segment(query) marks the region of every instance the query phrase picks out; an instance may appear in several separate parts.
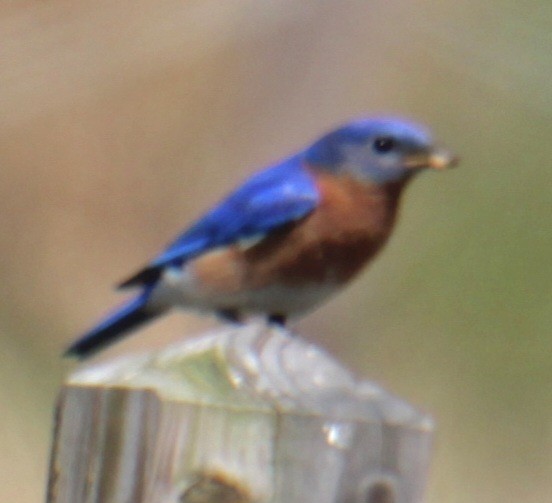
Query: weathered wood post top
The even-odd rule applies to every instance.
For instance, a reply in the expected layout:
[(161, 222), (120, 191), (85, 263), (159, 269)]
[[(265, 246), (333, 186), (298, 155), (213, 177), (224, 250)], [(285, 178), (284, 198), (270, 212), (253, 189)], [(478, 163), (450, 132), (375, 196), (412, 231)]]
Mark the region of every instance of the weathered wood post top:
[(251, 324), (240, 328), (228, 327), (154, 353), (123, 358), (78, 369), (68, 379), (61, 392), (51, 463), (47, 502), (54, 503), (412, 503), (421, 502), (429, 458), (432, 420), (372, 383), (358, 380), (320, 348), (286, 331), (261, 324)]

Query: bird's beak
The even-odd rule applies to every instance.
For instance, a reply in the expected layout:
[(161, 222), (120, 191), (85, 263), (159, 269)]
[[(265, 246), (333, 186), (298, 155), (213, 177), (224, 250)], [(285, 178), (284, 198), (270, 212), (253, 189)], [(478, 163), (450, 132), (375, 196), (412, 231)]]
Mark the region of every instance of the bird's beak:
[(457, 166), (459, 161), (458, 157), (451, 152), (447, 150), (443, 149), (437, 149), (430, 153), (427, 164), (431, 168), (438, 170), (442, 170), (453, 167)]

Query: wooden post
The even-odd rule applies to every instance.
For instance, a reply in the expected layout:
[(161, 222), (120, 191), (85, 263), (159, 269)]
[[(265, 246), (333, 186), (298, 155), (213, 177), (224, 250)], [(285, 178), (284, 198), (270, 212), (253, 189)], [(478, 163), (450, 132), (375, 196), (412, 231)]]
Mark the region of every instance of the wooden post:
[(372, 383), (357, 380), (320, 348), (286, 331), (255, 324), (239, 328), (229, 327), (151, 354), (123, 358), (78, 369), (63, 386), (58, 406), (47, 499), (48, 503), (409, 503), (420, 502), (427, 472), (432, 426), (431, 419)]

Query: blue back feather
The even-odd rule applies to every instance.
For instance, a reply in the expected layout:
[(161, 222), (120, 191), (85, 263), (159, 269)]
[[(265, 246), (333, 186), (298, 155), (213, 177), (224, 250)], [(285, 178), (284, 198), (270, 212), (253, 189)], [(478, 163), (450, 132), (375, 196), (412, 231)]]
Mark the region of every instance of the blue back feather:
[(258, 173), (250, 178), (239, 188), (179, 237), (159, 256), (150, 265), (155, 268), (182, 263), (207, 250), (233, 243), (242, 239), (265, 234), (277, 227), (302, 218), (311, 212), (316, 206), (319, 200), (319, 195), (314, 181), (303, 165), (299, 156), (293, 156), (283, 162)]

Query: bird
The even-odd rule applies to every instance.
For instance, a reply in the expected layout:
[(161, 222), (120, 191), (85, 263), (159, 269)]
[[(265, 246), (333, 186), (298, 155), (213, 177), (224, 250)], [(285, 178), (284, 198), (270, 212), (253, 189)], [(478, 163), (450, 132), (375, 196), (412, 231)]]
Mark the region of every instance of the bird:
[(260, 315), (270, 324), (284, 326), (288, 320), (309, 312), (342, 288), (374, 258), (388, 240), (396, 220), (401, 194), (415, 175), (427, 169), (442, 170), (457, 164), (457, 158), (435, 140), (430, 130), (423, 125), (401, 117), (382, 116), (354, 119), (321, 136), (305, 148), (254, 174), (181, 234), (148, 264), (118, 285), (121, 290), (134, 289), (135, 295), (71, 345), (64, 355), (83, 359), (97, 352), (137, 328), (176, 307), (217, 314), (224, 321), (240, 323), (249, 315)]

